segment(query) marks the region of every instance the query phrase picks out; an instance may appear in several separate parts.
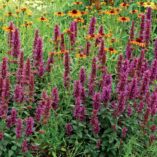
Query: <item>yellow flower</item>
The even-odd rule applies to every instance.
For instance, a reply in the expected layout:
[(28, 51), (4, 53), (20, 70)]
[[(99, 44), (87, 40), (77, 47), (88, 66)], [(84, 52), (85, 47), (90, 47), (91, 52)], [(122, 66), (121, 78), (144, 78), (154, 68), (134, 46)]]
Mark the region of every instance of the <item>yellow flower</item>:
[(106, 5), (106, 2), (101, 2), (101, 5)]
[(55, 12), (54, 15), (59, 16), (63, 16), (66, 15), (62, 12)]
[(27, 9), (26, 13), (28, 16), (32, 16), (32, 11), (29, 9)]
[(21, 26), (27, 27), (25, 28), (32, 26), (33, 23), (30, 21), (25, 21), (23, 25)]
[(156, 6), (154, 2), (145, 2), (144, 1), (143, 6), (147, 8), (148, 7), (153, 8), (151, 9), (156, 9)]
[(23, 13), (27, 11), (27, 8), (26, 7), (22, 7), (21, 10)]
[(113, 47), (108, 47), (110, 48), (105, 48), (104, 50), (112, 54), (116, 54), (117, 53), (117, 49), (116, 51)]
[(82, 16), (81, 12), (78, 10), (74, 10), (76, 9), (73, 10), (68, 12), (68, 15), (73, 18), (80, 17)]
[(76, 58), (81, 59), (85, 59), (87, 56), (85, 54), (81, 53), (77, 53), (76, 56)]
[(116, 10), (114, 9), (110, 9), (112, 10), (103, 11), (105, 12), (102, 12), (108, 15), (116, 15), (120, 13)]
[(86, 9), (90, 10), (93, 9), (93, 6), (86, 6)]
[(14, 16), (16, 15), (11, 12), (7, 12), (5, 15), (5, 16), (10, 17), (16, 17)]
[(41, 17), (37, 19), (42, 22), (47, 22), (49, 20), (45, 17), (41, 16)]

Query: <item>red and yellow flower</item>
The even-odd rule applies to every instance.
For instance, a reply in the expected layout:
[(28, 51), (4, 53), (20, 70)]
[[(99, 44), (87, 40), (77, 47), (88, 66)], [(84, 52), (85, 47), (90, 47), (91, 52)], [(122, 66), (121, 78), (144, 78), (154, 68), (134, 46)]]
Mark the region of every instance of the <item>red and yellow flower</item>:
[(125, 22), (129, 22), (130, 20), (130, 18), (128, 17), (123, 17), (125, 16), (121, 17), (118, 17), (118, 21), (125, 23)]
[(70, 11), (69, 10), (68, 15), (73, 18), (81, 17), (82, 16), (81, 11), (75, 9)]

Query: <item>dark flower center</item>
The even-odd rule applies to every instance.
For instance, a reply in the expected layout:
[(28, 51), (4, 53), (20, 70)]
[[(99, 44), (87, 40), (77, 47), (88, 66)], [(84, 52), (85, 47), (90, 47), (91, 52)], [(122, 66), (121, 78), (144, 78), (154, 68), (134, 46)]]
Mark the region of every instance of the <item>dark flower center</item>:
[(109, 51), (113, 51), (114, 50), (111, 46), (109, 49)]
[(77, 10), (72, 10), (72, 12), (73, 14), (77, 14)]

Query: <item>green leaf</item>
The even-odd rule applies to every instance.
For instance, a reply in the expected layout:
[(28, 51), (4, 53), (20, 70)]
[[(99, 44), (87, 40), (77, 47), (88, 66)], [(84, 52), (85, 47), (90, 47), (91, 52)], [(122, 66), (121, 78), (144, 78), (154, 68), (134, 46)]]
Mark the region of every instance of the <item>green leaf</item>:
[(17, 146), (12, 146), (11, 148), (12, 150), (16, 150), (17, 148)]
[(10, 157), (15, 153), (11, 150), (9, 150), (8, 153), (9, 157)]

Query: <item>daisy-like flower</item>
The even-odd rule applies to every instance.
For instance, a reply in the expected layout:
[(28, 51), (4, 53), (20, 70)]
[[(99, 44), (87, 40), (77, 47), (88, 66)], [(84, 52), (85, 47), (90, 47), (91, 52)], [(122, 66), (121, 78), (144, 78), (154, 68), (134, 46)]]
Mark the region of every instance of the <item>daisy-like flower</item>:
[(5, 15), (5, 16), (10, 17), (14, 17), (16, 15), (11, 12), (7, 12)]
[(76, 1), (78, 2), (73, 2), (74, 5), (82, 5), (84, 3), (80, 1)]
[(66, 15), (62, 12), (55, 12), (54, 15), (59, 16), (63, 16)]
[(110, 38), (112, 35), (112, 33), (108, 33), (103, 36), (106, 38)]
[(86, 11), (81, 11), (82, 16), (83, 15), (87, 15), (89, 13)]
[(138, 2), (136, 3), (140, 6), (144, 6), (144, 2)]
[(111, 15), (116, 15), (120, 13), (114, 9), (112, 9), (110, 10), (104, 11), (104, 14)]
[(91, 10), (93, 9), (93, 6), (86, 6), (86, 9)]
[(77, 53), (76, 56), (76, 58), (81, 59), (85, 59), (87, 56), (85, 54), (81, 53)]
[(97, 35), (96, 34), (90, 35), (88, 34), (85, 38), (86, 40), (90, 40), (98, 38), (97, 37)]
[(120, 4), (120, 7), (126, 8), (130, 5), (128, 4), (124, 2)]
[(32, 16), (32, 11), (29, 9), (27, 9), (26, 13), (28, 16)]
[(27, 27), (25, 28), (32, 26), (33, 23), (30, 21), (25, 21), (23, 25), (21, 26)]
[(58, 56), (68, 53), (68, 51), (66, 50), (63, 51), (53, 52), (48, 53), (50, 54), (53, 53), (54, 55), (58, 55)]
[(130, 20), (130, 18), (128, 17), (118, 17), (118, 21), (123, 22), (129, 22)]
[(81, 11), (75, 9), (70, 11), (69, 10), (68, 15), (73, 18), (81, 17), (82, 16)]
[(145, 14), (143, 13), (139, 13), (138, 16), (138, 18), (142, 19), (140, 18)]
[(130, 42), (132, 45), (136, 45), (143, 48), (144, 47), (147, 45), (143, 42), (142, 41), (140, 38), (135, 38), (137, 39), (130, 41)]
[(136, 9), (130, 11), (131, 14), (135, 14), (138, 13), (138, 10), (134, 10)]
[(42, 22), (47, 22), (48, 20), (46, 17), (42, 16), (41, 17), (37, 19)]
[(144, 2), (143, 5), (145, 8), (149, 7), (153, 9), (156, 9), (156, 6), (154, 2)]
[(6, 26), (2, 27), (3, 30), (7, 32), (14, 32), (15, 31), (12, 27), (8, 26)]
[(106, 5), (106, 2), (102, 2), (99, 4), (103, 5)]
[(104, 50), (112, 54), (116, 54), (117, 53), (117, 49), (116, 51), (113, 47), (108, 47), (110, 48), (105, 48)]
[(23, 13), (27, 11), (27, 8), (26, 7), (22, 7), (21, 10)]
[(118, 41), (114, 38), (113, 37), (110, 41), (110, 43), (114, 43)]
[(73, 20), (76, 22), (84, 23), (84, 19), (80, 17), (77, 18)]
[(16, 9), (16, 11), (15, 11), (17, 15), (22, 11), (20, 9)]

